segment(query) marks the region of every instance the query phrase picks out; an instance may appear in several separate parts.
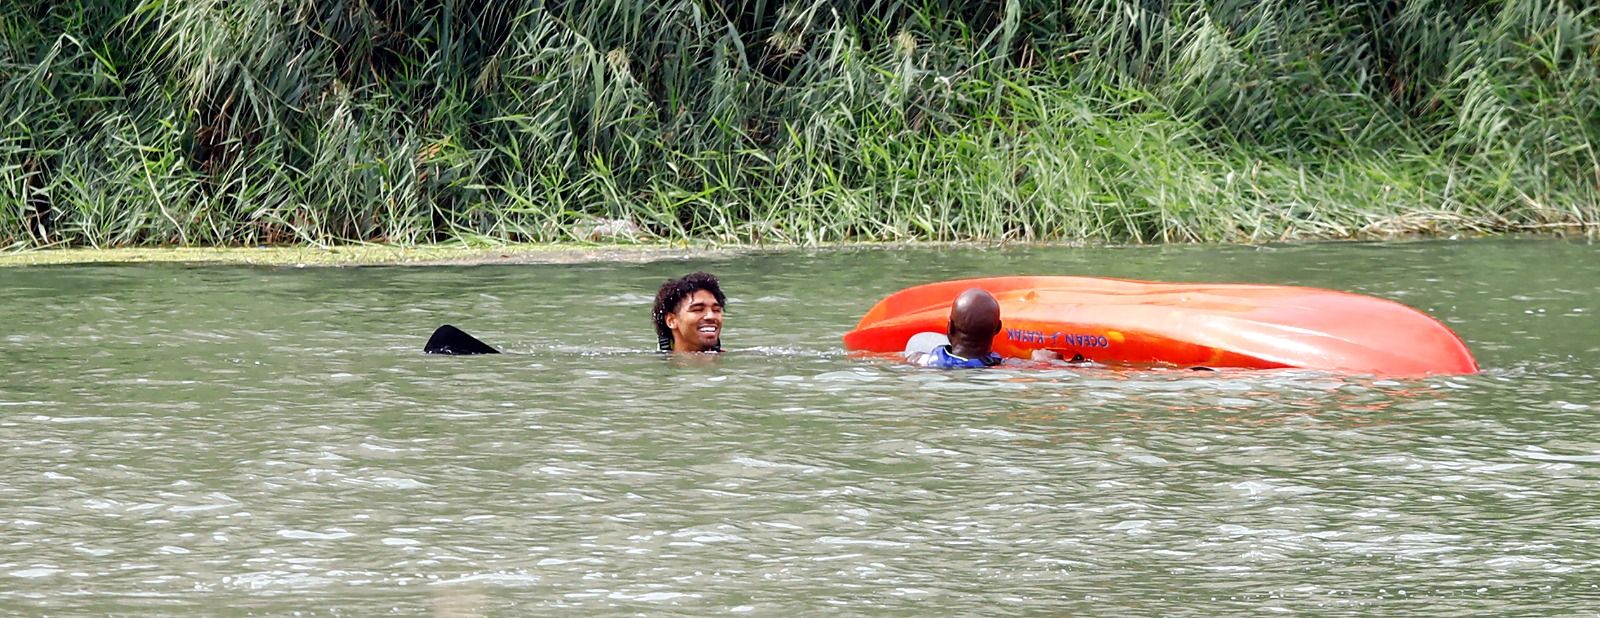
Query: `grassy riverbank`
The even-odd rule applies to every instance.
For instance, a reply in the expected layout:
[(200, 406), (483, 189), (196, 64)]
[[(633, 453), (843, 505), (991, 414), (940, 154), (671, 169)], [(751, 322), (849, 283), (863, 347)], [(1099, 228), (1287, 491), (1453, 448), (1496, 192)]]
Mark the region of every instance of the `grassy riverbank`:
[(176, 263), (280, 266), (456, 265), (508, 263), (568, 263), (648, 261), (693, 257), (700, 258), (731, 255), (754, 250), (748, 247), (640, 245), (519, 244), (488, 247), (453, 244), (432, 244), (411, 246), (377, 245), (245, 247), (169, 248), (152, 247), (56, 249), (0, 252), (0, 267), (108, 263)]
[(1317, 3), (1189, 1), (810, 2), (624, 1), (611, 3), (431, 1), (413, 3), (261, 0), (223, 2), (83, 0), (73, 3), (0, 3), (0, 214), (0, 248), (478, 243), (687, 242), (770, 244), (921, 240), (1259, 241), (1538, 230), (1600, 224), (1600, 11), (1564, 0), (1459, 3), (1435, 0)]

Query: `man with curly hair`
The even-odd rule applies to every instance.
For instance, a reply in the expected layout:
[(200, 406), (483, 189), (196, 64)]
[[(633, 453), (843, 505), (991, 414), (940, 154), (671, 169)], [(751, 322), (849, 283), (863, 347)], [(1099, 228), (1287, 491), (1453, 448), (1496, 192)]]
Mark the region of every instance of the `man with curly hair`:
[(678, 279), (671, 279), (662, 284), (655, 299), (652, 316), (658, 339), (658, 350), (665, 352), (681, 352), (700, 353), (721, 351), (720, 337), (723, 324), (723, 310), (726, 299), (715, 276), (704, 272), (695, 272)]

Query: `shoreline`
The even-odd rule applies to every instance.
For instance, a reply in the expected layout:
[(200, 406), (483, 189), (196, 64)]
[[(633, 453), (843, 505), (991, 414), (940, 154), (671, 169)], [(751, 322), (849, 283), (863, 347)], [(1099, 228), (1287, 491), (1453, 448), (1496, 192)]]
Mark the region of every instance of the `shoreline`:
[[(1015, 247), (1096, 247), (1094, 242), (999, 242), (865, 241), (805, 245), (671, 244), (514, 244), (487, 246), (440, 244), (406, 246), (365, 244), (324, 246), (196, 247), (159, 247), (34, 249), (0, 252), (0, 268), (35, 266), (113, 264), (179, 264), (287, 267), (452, 266), (504, 264), (567, 264), (601, 262), (647, 262), (685, 258), (730, 257), (769, 251), (868, 248)], [(1354, 238), (1301, 239), (1258, 243), (1215, 243), (1221, 245), (1263, 245), (1386, 242), (1403, 242), (1525, 238), (1597, 240), (1596, 229), (1584, 226), (1505, 234), (1473, 234), (1401, 235), (1384, 238)], [(1130, 246), (1112, 243), (1100, 245), (1108, 248)]]
[[(428, 266), (459, 266), (505, 264), (568, 264), (602, 262), (648, 262), (676, 259), (737, 256), (769, 251), (864, 248), (990, 246), (998, 243), (968, 242), (854, 242), (811, 245), (665, 244), (513, 244), (490, 246), (471, 246), (458, 244), (396, 245), (271, 246), (251, 247), (162, 247), (34, 249), (0, 252), (0, 270), (9, 267), (109, 264), (177, 264), (288, 267)], [(1083, 246), (1071, 243), (1052, 243), (1061, 246)]]
[(0, 268), (23, 266), (112, 264), (182, 264), (293, 267), (323, 267), (581, 263), (605, 261), (641, 262), (708, 255), (733, 255), (757, 249), (753, 247), (646, 245), (515, 244), (500, 246), (439, 245), (368, 245), (227, 247), (172, 247), (39, 249), (0, 253)]

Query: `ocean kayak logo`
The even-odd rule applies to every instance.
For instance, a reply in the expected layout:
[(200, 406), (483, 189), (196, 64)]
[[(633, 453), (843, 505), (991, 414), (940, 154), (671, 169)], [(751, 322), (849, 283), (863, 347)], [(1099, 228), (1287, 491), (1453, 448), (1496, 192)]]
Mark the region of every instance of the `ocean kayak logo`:
[(1040, 331), (1017, 329), (1005, 329), (1012, 342), (1022, 344), (1039, 344), (1043, 347), (1106, 348), (1110, 348), (1110, 341), (1106, 336), (1101, 335), (1059, 332), (1047, 333)]

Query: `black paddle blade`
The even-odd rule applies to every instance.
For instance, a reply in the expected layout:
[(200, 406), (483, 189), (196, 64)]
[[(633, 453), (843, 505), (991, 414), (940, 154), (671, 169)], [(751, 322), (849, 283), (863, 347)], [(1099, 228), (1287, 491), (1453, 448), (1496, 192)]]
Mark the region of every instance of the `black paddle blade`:
[(436, 329), (425, 345), (424, 352), (428, 354), (459, 355), (498, 354), (499, 351), (451, 325), (445, 324)]

